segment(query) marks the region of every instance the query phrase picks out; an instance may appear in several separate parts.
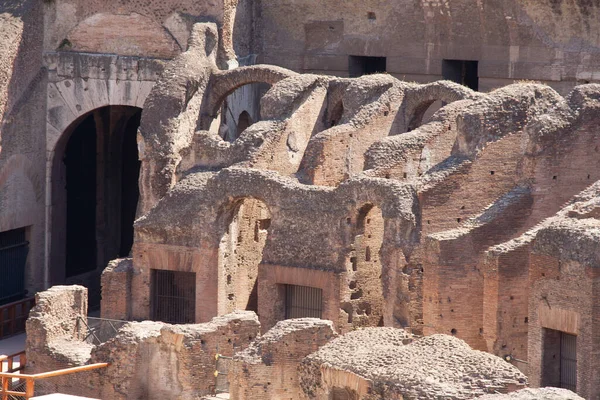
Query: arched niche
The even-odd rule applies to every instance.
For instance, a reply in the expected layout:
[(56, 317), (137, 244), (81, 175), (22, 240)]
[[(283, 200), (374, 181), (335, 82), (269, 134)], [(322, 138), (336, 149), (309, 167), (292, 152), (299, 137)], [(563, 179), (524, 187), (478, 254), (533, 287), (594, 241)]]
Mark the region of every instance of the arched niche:
[(383, 244), (384, 228), (384, 219), (380, 208), (372, 204), (364, 204), (350, 220), (353, 227), (353, 239), (346, 269), (346, 287), (342, 288), (342, 298), (341, 305), (342, 315), (346, 316), (349, 327), (374, 326), (383, 325), (383, 299), (382, 276), (382, 266), (380, 251)]
[(271, 224), (271, 213), (268, 207), (263, 201), (253, 198), (242, 198), (234, 201), (228, 206), (225, 212), (224, 231), (219, 244), (219, 256), (218, 260), (219, 314), (224, 314), (237, 310), (245, 310), (258, 311), (258, 267), (262, 260), (262, 255), (266, 242), (269, 228)]

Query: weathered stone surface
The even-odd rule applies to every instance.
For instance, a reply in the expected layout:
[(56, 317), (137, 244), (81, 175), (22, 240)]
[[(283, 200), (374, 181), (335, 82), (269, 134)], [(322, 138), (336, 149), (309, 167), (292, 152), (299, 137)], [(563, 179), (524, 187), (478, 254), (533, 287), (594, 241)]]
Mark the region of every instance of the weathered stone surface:
[(463, 341), (447, 335), (434, 335), (422, 338), (418, 338), (403, 330), (391, 328), (365, 328), (344, 335), (334, 340), (306, 358), (302, 365), (301, 385), (310, 398), (325, 399), (337, 389), (347, 389), (356, 393), (357, 398), (416, 399), (437, 399), (441, 398), (468, 399), (481, 394), (514, 389), (526, 385), (526, 377), (515, 368), (501, 359), (487, 353), (473, 350)]
[(568, 390), (556, 388), (543, 388), (539, 389), (524, 389), (508, 394), (503, 394), (485, 395), (477, 398), (484, 400), (507, 400), (511, 399), (518, 400), (581, 400), (583, 398)]
[(83, 341), (87, 333), (83, 324), (79, 319), (87, 317), (87, 289), (81, 286), (55, 286), (44, 292), (36, 294), (36, 306), (31, 310), (27, 323), (27, 341), (26, 346), (28, 363), (27, 368), (34, 373), (45, 372), (56, 369), (66, 368), (87, 363), (93, 346)]
[[(310, 286), (322, 301), (313, 313), (329, 320), (340, 334), (365, 326), (401, 327), (414, 334), (450, 333), (477, 349), (510, 359), (537, 385), (561, 385), (552, 335), (577, 336), (577, 391), (586, 398), (600, 397), (598, 349), (600, 207), (598, 203), (600, 90), (599, 4), (588, 1), (479, 0), (352, 2), (343, 5), (305, 0), (142, 1), (58, 0), (40, 2), (19, 0), (0, 3), (0, 232), (23, 228), (29, 245), (24, 286), (31, 294), (57, 283), (81, 283), (90, 288), (90, 299), (99, 300), (100, 271), (115, 257), (132, 257), (110, 263), (103, 277), (102, 316), (120, 319), (154, 319), (154, 270), (188, 273), (195, 289), (193, 321), (207, 323), (215, 317), (241, 309), (258, 311), (265, 332), (287, 316), (289, 286)], [(57, 293), (57, 325), (45, 325), (32, 313), (32, 348), (39, 349), (36, 367), (89, 362), (91, 349), (85, 344), (72, 346), (72, 316), (86, 314), (81, 307), (65, 311), (69, 291)], [(69, 162), (65, 148), (89, 116), (96, 130), (92, 163), (84, 169), (96, 185), (88, 200), (89, 231), (67, 233), (68, 213), (78, 201), (67, 201)], [(137, 143), (143, 170), (139, 179), (141, 192), (133, 252), (119, 242), (132, 221), (123, 223), (125, 191), (136, 183), (121, 181), (125, 170), (135, 170), (135, 142), (127, 150), (134, 163), (124, 168), (119, 130), (129, 113), (143, 110)], [(91, 238), (86, 252), (92, 265), (67, 269), (66, 240), (80, 235)], [(144, 327), (171, 357), (180, 334), (150, 324)], [(169, 385), (184, 392), (184, 379), (169, 375)], [(468, 82), (475, 90), (440, 78)], [(366, 381), (348, 373), (362, 389)], [(232, 95), (253, 85), (249, 95)], [(50, 302), (41, 298), (40, 310)]]
[(228, 376), (231, 385), (230, 390), (231, 398), (240, 400), (263, 399), (267, 400), (286, 399), (300, 399), (305, 397), (300, 387), (298, 368), (302, 359), (337, 336), (331, 321), (308, 318), (281, 321), (254, 342), (245, 350), (235, 355)]

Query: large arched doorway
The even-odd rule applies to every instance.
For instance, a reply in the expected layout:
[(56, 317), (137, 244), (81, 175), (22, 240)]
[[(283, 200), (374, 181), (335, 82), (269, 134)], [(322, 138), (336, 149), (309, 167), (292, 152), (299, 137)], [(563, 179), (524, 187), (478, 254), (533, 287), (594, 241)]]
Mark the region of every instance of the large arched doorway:
[(137, 134), (142, 110), (136, 107), (124, 106), (107, 106), (95, 110), (81, 117), (68, 128), (57, 145), (54, 158), (52, 190), (53, 208), (53, 236), (52, 283), (76, 283), (88, 286), (91, 307), (98, 305), (100, 298), (100, 274), (110, 259), (128, 256), (133, 242), (133, 227), (139, 195), (138, 182), (140, 163), (138, 159)]

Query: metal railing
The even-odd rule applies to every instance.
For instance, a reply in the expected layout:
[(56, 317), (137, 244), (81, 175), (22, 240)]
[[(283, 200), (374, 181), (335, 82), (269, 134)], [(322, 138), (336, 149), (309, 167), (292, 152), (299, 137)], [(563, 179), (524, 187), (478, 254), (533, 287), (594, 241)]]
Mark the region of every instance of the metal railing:
[[(4, 372), (0, 373), (0, 399), (3, 400), (21, 399), (28, 400), (34, 396), (35, 386), (37, 382), (45, 379), (83, 372), (108, 367), (108, 363), (93, 364), (59, 370), (31, 375), (27, 374)], [(15, 385), (15, 380), (19, 383)]]
[[(7, 356), (5, 355), (0, 355), (0, 373), (20, 373), (25, 370), (26, 362), (26, 356), (25, 351), (21, 351), (21, 352)], [(0, 388), (4, 391), (5, 390), (13, 391), (14, 390), (25, 385), (24, 380), (13, 378), (8, 380), (5, 382), (1, 382)], [(13, 396), (3, 395), (2, 400), (6, 398), (10, 400), (17, 399)]]
[(1, 365), (0, 372), (15, 373), (24, 370), (26, 365), (26, 353), (23, 349), (23, 351), (10, 355), (6, 356), (7, 355), (0, 355), (0, 359)]
[(117, 335), (120, 328), (125, 325), (129, 321), (106, 319), (91, 317), (84, 318), (79, 316), (77, 319), (77, 331), (80, 332), (85, 331), (85, 336), (83, 341), (95, 345), (99, 345), (113, 338)]
[(35, 304), (35, 299), (32, 297), (0, 306), (0, 339), (4, 338), (25, 332), (25, 323), (29, 315), (30, 310)]

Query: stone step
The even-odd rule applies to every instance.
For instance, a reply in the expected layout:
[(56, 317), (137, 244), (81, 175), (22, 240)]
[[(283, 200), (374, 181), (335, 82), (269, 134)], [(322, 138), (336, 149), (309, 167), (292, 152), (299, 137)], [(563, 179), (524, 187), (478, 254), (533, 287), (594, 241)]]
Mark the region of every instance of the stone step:
[(230, 399), (230, 397), (229, 393), (221, 393), (223, 394), (218, 394), (214, 396), (207, 396), (202, 398), (202, 400), (223, 400)]
[(58, 393), (53, 393), (55, 394), (50, 394), (46, 395), (38, 396), (31, 398), (31, 400), (101, 400), (87, 397), (76, 396)]

